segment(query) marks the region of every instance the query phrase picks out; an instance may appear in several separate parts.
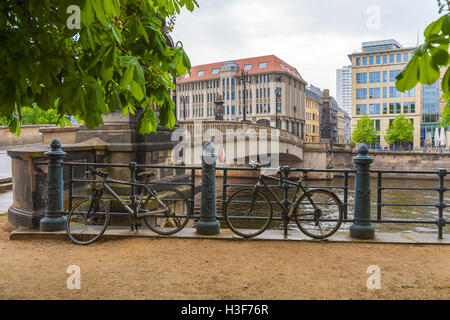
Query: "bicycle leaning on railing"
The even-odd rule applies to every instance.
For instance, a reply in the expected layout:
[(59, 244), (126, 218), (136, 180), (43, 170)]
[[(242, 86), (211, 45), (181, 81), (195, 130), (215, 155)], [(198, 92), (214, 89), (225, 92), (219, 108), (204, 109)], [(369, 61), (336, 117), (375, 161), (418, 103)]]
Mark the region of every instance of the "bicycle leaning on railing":
[[(91, 196), (76, 203), (68, 215), (66, 229), (68, 237), (76, 244), (86, 245), (92, 243), (100, 238), (106, 230), (110, 218), (109, 209), (102, 197), (105, 188), (112, 195), (129, 214), (130, 222), (135, 226), (136, 230), (139, 223), (143, 220), (149, 229), (161, 235), (170, 235), (179, 231), (185, 227), (190, 217), (190, 205), (184, 194), (178, 190), (170, 187), (165, 187), (157, 191), (151, 188), (149, 185), (150, 178), (155, 175), (155, 172), (149, 171), (138, 174), (138, 177), (145, 177), (144, 183), (140, 182), (136, 183), (112, 179), (108, 177), (108, 173), (99, 171), (89, 167), (87, 173), (91, 173), (102, 178), (100, 186), (95, 186)], [(130, 205), (127, 204), (111, 187), (108, 183), (114, 183), (143, 188), (140, 196), (130, 199)]]
[[(317, 239), (324, 239), (335, 233), (340, 227), (343, 217), (343, 205), (337, 196), (328, 190), (324, 189), (310, 189), (302, 183), (302, 180), (307, 177), (308, 169), (304, 170), (297, 183), (282, 178), (282, 172), (287, 177), (290, 171), (290, 167), (286, 166), (277, 169), (276, 173), (279, 175), (279, 178), (261, 173), (258, 180), (253, 188), (247, 188), (236, 191), (227, 201), (224, 213), (224, 217), (230, 229), (238, 235), (247, 238), (254, 237), (265, 231), (268, 227), (272, 219), (273, 211), (271, 202), (266, 194), (261, 189), (268, 191), (279, 205), (282, 210), (281, 216), (285, 227), (285, 236), (287, 229), (287, 225), (290, 221), (294, 220), (301, 231), (309, 237)], [(295, 185), (296, 189), (292, 200), (287, 203), (280, 201), (276, 194), (265, 180), (277, 180), (281, 184)], [(256, 170), (261, 170), (263, 165), (254, 161), (250, 161), (250, 165)], [(304, 192), (299, 195), (300, 191)]]

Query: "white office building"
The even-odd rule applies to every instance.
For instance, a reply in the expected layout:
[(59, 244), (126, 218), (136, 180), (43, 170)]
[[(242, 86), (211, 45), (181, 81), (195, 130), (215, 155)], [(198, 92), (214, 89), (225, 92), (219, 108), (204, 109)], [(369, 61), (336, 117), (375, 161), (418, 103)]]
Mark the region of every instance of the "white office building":
[(336, 79), (337, 83), (336, 88), (337, 86), (337, 100), (339, 107), (352, 116), (352, 66), (345, 66), (342, 68), (337, 70), (337, 77)]

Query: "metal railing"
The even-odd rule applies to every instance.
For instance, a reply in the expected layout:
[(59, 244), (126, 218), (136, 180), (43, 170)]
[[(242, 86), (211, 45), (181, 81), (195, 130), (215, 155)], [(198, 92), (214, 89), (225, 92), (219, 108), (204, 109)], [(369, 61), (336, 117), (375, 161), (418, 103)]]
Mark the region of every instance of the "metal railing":
[[(377, 180), (376, 201), (376, 214), (376, 218), (368, 217), (369, 222), (380, 223), (437, 224), (439, 240), (443, 238), (443, 229), (446, 224), (444, 213), (444, 209), (450, 207), (444, 200), (445, 192), (450, 189), (445, 187), (445, 179), (448, 170), (440, 169), (433, 171), (380, 170), (370, 170), (365, 174), (367, 179), (369, 175), (375, 175)], [(141, 165), (134, 162), (127, 164), (114, 164), (79, 162), (65, 162), (61, 159), (56, 162), (68, 169), (70, 174), (67, 180), (69, 211), (73, 206), (74, 199), (83, 199), (89, 196), (75, 193), (75, 184), (101, 182), (97, 180), (79, 178), (86, 170), (78, 172), (76, 176), (76, 168), (91, 166), (97, 168), (120, 168), (129, 170), (129, 182), (138, 183), (136, 177), (139, 170), (147, 169), (174, 170), (187, 175), (189, 181), (151, 181), (150, 185), (188, 186), (191, 217), (198, 218), (194, 211), (195, 205), (196, 181), (196, 170), (202, 170), (201, 166), (149, 165)], [(302, 172), (306, 170), (310, 173), (331, 173), (343, 175), (343, 185), (331, 186), (327, 185), (321, 186), (314, 186), (310, 189), (321, 188), (342, 190), (343, 222), (355, 222), (356, 212), (351, 219), (349, 215), (349, 178), (362, 173), (357, 170), (345, 169), (313, 169), (291, 168), (291, 173)], [(432, 191), (438, 192), (438, 201), (434, 203), (389, 203), (383, 202), (383, 192), (387, 190)], [(438, 185), (433, 188), (409, 187), (390, 187), (383, 184), (383, 178), (390, 174), (403, 175), (403, 174), (416, 176), (423, 175), (438, 176)], [(406, 219), (383, 219), (383, 210), (386, 207), (436, 207), (436, 219), (432, 220)], [(244, 187), (251, 187), (255, 184), (229, 183), (230, 171), (252, 172), (253, 168), (235, 167), (216, 167), (216, 177), (218, 172), (222, 172), (222, 215), (216, 218), (223, 219), (223, 214), (229, 197), (228, 192), (229, 188)], [(62, 193), (62, 185), (58, 186), (58, 180), (62, 175), (53, 175), (52, 186), (48, 191), (48, 197), (59, 197)], [(284, 189), (284, 199), (285, 203), (289, 202), (288, 195), (289, 189), (295, 187), (287, 182), (290, 176), (285, 176), (279, 185), (270, 185), (270, 187), (280, 187)], [(366, 194), (370, 190), (355, 182), (355, 204), (358, 198), (357, 193)], [(136, 185), (130, 185), (130, 192), (121, 199), (136, 199)], [(54, 211), (50, 205), (59, 201), (48, 201), (49, 205), (45, 211), (57, 215), (60, 210), (59, 205)], [(49, 171), (54, 169), (55, 164), (50, 157), (50, 162), (36, 162), (36, 165), (50, 164)], [(364, 200), (358, 199), (366, 204), (365, 210), (370, 210), (370, 203)], [(115, 212), (110, 213), (120, 215), (129, 213)], [(104, 199), (114, 199), (105, 194)], [(281, 217), (274, 217), (273, 220), (281, 220)], [(57, 155), (61, 158), (57, 153), (53, 152), (49, 156)]]
[[(185, 172), (190, 170), (189, 181), (149, 181), (148, 185), (190, 186), (190, 191), (187, 199), (190, 203), (191, 217), (194, 213), (194, 204), (196, 175), (194, 170), (201, 170), (201, 167), (189, 166), (159, 165), (141, 165), (131, 161), (129, 164), (111, 164), (99, 163), (77, 162), (63, 162), (63, 166), (68, 166), (70, 174), (68, 182), (68, 210), (70, 211), (73, 206), (74, 199), (82, 199), (89, 198), (89, 196), (75, 193), (75, 185), (82, 183), (92, 183), (101, 182), (100, 180), (88, 179), (81, 179), (76, 177), (75, 172), (76, 167), (84, 166), (85, 167), (90, 166), (94, 168), (129, 168), (129, 182), (134, 183), (139, 183), (136, 179), (138, 171), (144, 169), (163, 169), (180, 170)], [(130, 199), (136, 199), (136, 186), (131, 185), (129, 195), (125, 196), (120, 197), (125, 200)], [(124, 215), (128, 216), (128, 212), (109, 212), (113, 215)], [(113, 199), (115, 197), (103, 195), (102, 199)]]

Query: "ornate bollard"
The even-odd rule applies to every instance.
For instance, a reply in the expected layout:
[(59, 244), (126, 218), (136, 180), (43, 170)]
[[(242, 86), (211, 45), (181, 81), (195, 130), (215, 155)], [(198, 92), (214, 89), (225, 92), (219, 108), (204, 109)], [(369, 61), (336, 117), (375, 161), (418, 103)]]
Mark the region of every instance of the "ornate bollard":
[(220, 226), (216, 216), (216, 186), (215, 165), (216, 157), (214, 151), (214, 145), (210, 142), (205, 142), (202, 158), (202, 176), (201, 195), (200, 218), (196, 224), (196, 233), (204, 235), (215, 235), (220, 233)]
[(350, 236), (355, 238), (364, 239), (375, 239), (375, 230), (370, 221), (370, 165), (374, 159), (368, 156), (368, 149), (365, 144), (361, 144), (358, 150), (358, 155), (352, 159), (356, 166), (357, 170), (355, 182), (355, 194), (354, 217), (354, 222), (350, 229)]
[(63, 177), (62, 162), (66, 155), (66, 154), (61, 148), (61, 144), (58, 139), (54, 139), (50, 144), (51, 150), (45, 153), (48, 159), (47, 190), (47, 197), (45, 215), (40, 221), (40, 231), (53, 231), (64, 230), (66, 226), (66, 217), (63, 216), (64, 211), (63, 206)]

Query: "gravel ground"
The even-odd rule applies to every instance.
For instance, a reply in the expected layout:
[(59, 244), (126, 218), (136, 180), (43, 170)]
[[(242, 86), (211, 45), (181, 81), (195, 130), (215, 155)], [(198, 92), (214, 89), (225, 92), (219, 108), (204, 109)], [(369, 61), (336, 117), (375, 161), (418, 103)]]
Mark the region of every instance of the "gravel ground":
[[(0, 299), (450, 299), (450, 246), (438, 245), (401, 245), (379, 244), (289, 242), (275, 241), (238, 241), (134, 238), (102, 241), (86, 247), (76, 246), (69, 241), (47, 240), (9, 240), (9, 234), (14, 228), (7, 223), (7, 217), (3, 214), (0, 218)], [(81, 270), (81, 290), (67, 290), (67, 268), (71, 265), (78, 265)], [(378, 265), (381, 270), (381, 290), (368, 290), (366, 284), (369, 276), (366, 272), (369, 265)]]

